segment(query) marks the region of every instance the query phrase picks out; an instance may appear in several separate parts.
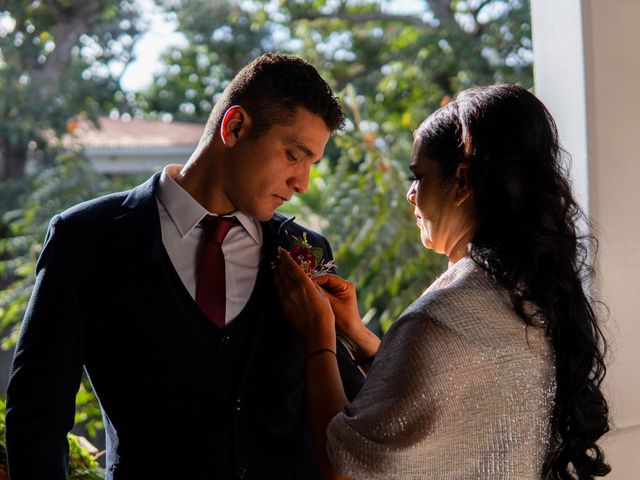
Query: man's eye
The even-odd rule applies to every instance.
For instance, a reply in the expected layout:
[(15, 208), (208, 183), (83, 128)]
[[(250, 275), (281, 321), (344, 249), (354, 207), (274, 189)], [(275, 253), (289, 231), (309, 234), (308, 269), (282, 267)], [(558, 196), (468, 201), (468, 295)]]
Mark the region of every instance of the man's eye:
[(287, 151), (286, 154), (290, 161), (296, 162), (298, 159), (289, 151)]

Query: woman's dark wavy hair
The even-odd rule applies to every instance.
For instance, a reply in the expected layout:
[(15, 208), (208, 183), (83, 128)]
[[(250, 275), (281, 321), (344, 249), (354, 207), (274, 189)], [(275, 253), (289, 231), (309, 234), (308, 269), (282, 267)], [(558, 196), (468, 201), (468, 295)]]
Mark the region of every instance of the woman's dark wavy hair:
[(469, 251), (471, 258), (508, 289), (513, 306), (527, 324), (534, 324), (535, 319), (525, 314), (524, 303), (531, 301), (546, 321), (546, 330), (554, 348), (557, 387), (551, 426), (551, 441), (544, 467), (544, 479), (591, 479), (611, 472), (602, 450), (595, 442), (609, 429), (607, 402), (599, 388), (606, 371), (604, 360), (606, 342), (600, 329), (591, 298), (585, 293), (584, 282), (592, 279), (596, 240), (591, 234), (581, 235), (580, 229), (589, 229), (588, 219), (573, 198), (554, 120), (546, 108), (533, 94), (515, 85), (505, 84), (465, 90), (455, 100), (437, 111), (424, 121), (415, 134), (415, 144), (419, 154), (437, 162), (445, 179), (453, 181), (458, 163), (468, 163), (468, 181), (473, 192), (473, 205), (476, 223)]

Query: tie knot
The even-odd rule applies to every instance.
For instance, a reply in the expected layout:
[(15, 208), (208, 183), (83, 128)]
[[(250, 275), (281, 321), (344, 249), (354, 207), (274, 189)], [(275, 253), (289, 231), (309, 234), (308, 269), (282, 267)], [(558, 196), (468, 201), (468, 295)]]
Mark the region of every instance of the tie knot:
[(221, 244), (226, 236), (230, 229), (239, 224), (239, 223), (236, 217), (222, 217), (209, 215), (201, 221), (205, 232), (206, 241), (213, 241)]

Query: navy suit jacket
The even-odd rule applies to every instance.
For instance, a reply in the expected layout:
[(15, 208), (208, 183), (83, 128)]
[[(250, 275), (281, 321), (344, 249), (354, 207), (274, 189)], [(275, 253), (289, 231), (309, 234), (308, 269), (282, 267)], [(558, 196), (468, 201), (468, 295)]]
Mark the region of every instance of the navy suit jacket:
[[(303, 386), (303, 353), (301, 341), (283, 318), (271, 274), (259, 293), (259, 309), (244, 373), (233, 391), (219, 374), (210, 340), (175, 287), (175, 275), (162, 242), (155, 193), (159, 173), (130, 192), (113, 194), (78, 205), (52, 218), (38, 266), (35, 287), (26, 313), (13, 364), (7, 399), (7, 451), (11, 480), (66, 479), (68, 455), (67, 433), (73, 428), (76, 396), (84, 367), (101, 404), (107, 441), (107, 478), (120, 479), (316, 478), (318, 474), (305, 418)], [(271, 221), (263, 223), (264, 240), (263, 261), (268, 262), (275, 257), (277, 245), (287, 243), (281, 227), (285, 218), (276, 214)], [(339, 359), (346, 391), (352, 398), (363, 379), (342, 350)], [(287, 232), (298, 236), (305, 230), (311, 243), (323, 248), (329, 258), (332, 252), (324, 238), (291, 222), (286, 225)]]

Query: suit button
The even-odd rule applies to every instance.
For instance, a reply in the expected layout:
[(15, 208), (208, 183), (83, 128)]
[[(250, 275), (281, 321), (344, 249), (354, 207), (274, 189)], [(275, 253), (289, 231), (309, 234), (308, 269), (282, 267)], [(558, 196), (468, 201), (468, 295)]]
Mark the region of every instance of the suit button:
[(242, 408), (242, 399), (243, 398), (239, 397), (236, 399), (235, 408), (236, 412), (240, 412)]
[(236, 477), (239, 479), (244, 479), (246, 475), (247, 471), (245, 467), (239, 466), (236, 471)]
[(225, 334), (225, 335), (222, 336), (221, 341), (224, 345), (228, 345), (231, 341), (231, 337), (230, 336)]

